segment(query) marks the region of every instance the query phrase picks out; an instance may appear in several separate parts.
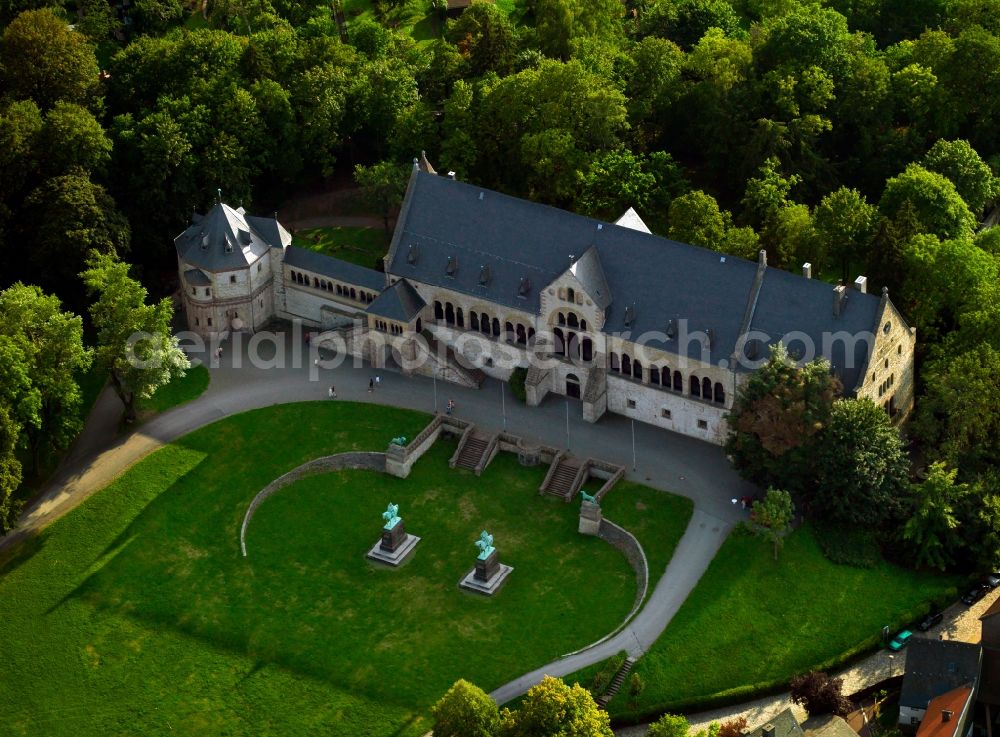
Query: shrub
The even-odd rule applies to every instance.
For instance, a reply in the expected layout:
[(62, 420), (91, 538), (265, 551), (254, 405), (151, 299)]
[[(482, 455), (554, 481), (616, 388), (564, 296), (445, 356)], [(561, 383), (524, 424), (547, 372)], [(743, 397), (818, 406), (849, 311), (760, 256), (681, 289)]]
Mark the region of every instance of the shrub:
[(525, 382), (527, 375), (527, 369), (518, 367), (514, 369), (508, 381), (508, 384), (514, 396), (522, 402), (526, 402), (526, 393)]
[(745, 716), (740, 716), (726, 721), (721, 724), (718, 737), (741, 737), (743, 733), (748, 727), (748, 722)]
[(820, 522), (813, 525), (815, 537), (825, 557), (834, 563), (861, 568), (873, 568), (881, 561), (881, 552), (874, 532), (871, 528), (849, 525), (839, 525), (827, 522)]
[(795, 703), (804, 706), (810, 717), (818, 715), (831, 714), (842, 716), (848, 714), (851, 710), (851, 703), (842, 693), (843, 682), (842, 678), (830, 678), (824, 672), (813, 671), (794, 677), (790, 683), (790, 687), (792, 699)]

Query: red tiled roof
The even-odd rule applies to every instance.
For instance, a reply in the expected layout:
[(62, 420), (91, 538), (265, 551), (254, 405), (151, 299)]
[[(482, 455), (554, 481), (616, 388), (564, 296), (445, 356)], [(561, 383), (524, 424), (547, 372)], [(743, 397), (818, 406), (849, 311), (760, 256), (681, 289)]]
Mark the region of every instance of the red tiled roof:
[[(935, 698), (929, 704), (915, 737), (953, 737), (959, 728), (963, 711), (971, 698), (973, 691), (971, 686), (962, 686)], [(946, 710), (952, 713), (948, 721), (944, 721), (943, 714)]]

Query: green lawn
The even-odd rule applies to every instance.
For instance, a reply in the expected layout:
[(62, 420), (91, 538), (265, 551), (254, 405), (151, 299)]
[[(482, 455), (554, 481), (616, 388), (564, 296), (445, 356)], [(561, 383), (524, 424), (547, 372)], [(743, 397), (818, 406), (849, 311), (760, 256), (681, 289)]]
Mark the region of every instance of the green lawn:
[[(392, 435), (414, 436), (428, 419), (420, 413), (344, 402), (282, 405), (234, 416), (197, 431), (155, 453), (8, 558), (0, 569), (0, 649), (8, 666), (0, 671), (0, 709), (8, 735), (227, 734), (420, 735), (428, 730), (427, 709), (456, 678), (466, 677), (488, 689), (613, 630), (629, 609), (635, 594), (633, 573), (621, 555), (603, 542), (576, 534), (577, 506), (537, 496), (544, 468), (522, 469), (511, 455), (501, 454), (480, 478), (446, 467), (455, 443), (437, 443), (406, 481), (370, 472), (346, 472), (310, 477), (287, 488), (260, 506), (247, 533), (249, 559), (239, 557), (238, 528), (248, 501), (269, 481), (311, 457), (351, 449), (383, 449)], [(494, 533), (502, 560), (516, 568), (500, 595), (490, 600), (460, 591), (456, 584), (474, 561), (473, 540), (484, 526)], [(389, 499), (399, 504), (409, 530), (423, 538), (412, 559), (399, 570), (375, 568), (363, 556), (378, 537), (381, 512)]]
[(209, 370), (203, 365), (197, 365), (188, 369), (184, 375), (159, 388), (149, 399), (140, 401), (140, 409), (159, 413), (197, 398), (207, 389), (210, 381)]
[(824, 558), (809, 528), (802, 527), (789, 537), (777, 563), (769, 542), (739, 530), (728, 537), (706, 573), (658, 641), (635, 667), (647, 685), (635, 711), (628, 710), (627, 697), (620, 695), (609, 704), (613, 717), (634, 717), (667, 709), (702, 708), (713, 701), (741, 699), (751, 687), (778, 686), (800, 671), (827, 664), (866, 641), (872, 645), (883, 625), (899, 625), (917, 616), (918, 607), (957, 582), (953, 578), (904, 570), (883, 562), (871, 570), (833, 564)]
[(375, 268), (387, 251), (388, 242), (384, 228), (362, 227), (326, 227), (298, 231), (293, 240), (293, 245), (335, 257), (368, 268)]

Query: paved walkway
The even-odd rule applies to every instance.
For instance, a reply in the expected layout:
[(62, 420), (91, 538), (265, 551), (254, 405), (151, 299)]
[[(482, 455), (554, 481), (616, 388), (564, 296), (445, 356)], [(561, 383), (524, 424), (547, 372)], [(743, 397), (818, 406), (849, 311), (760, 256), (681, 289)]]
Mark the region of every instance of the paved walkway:
[[(259, 407), (295, 401), (327, 400), (327, 386), (335, 383), (340, 400), (371, 402), (428, 411), (442, 409), (449, 398), (456, 402), (455, 416), (471, 420), (486, 430), (506, 429), (550, 445), (567, 447), (577, 456), (594, 456), (629, 467), (627, 478), (693, 498), (696, 511), (671, 561), (643, 609), (621, 633), (591, 650), (554, 662), (499, 688), (494, 695), (503, 702), (525, 691), (545, 674), (565, 675), (623, 650), (636, 654), (644, 652), (658, 637), (707, 567), (730, 528), (744, 513), (729, 500), (755, 491), (731, 470), (718, 447), (610, 414), (594, 425), (583, 421), (580, 402), (552, 396), (537, 408), (528, 408), (512, 397), (504, 383), (488, 379), (481, 389), (468, 389), (420, 377), (406, 377), (391, 371), (345, 365), (332, 369), (317, 368), (300, 338), (287, 333), (281, 346), (270, 346), (276, 367), (253, 366), (247, 356), (246, 335), (241, 344), (226, 343), (221, 366), (211, 366), (212, 382), (201, 398), (159, 415), (96, 455), (76, 454), (25, 513), (16, 531), (0, 542), (0, 550), (33, 533), (102, 488), (138, 460), (164, 444), (222, 417)], [(99, 404), (103, 414), (114, 413), (115, 395), (105, 392)], [(377, 372), (383, 379), (374, 394), (367, 391), (369, 378)], [(283, 361), (273, 353), (283, 349)]]

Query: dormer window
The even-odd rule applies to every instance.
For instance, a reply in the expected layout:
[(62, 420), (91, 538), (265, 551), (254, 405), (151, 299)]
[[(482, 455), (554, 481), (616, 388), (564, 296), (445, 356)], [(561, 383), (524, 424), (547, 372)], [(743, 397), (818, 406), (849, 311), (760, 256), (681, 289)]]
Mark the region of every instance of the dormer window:
[(419, 247), (415, 244), (411, 244), (408, 249), (407, 258), (407, 262), (412, 265), (416, 264), (419, 257)]
[(531, 284), (530, 280), (526, 277), (522, 277), (519, 284), (518, 291), (518, 296), (522, 298), (526, 297), (529, 292), (531, 288)]
[(479, 276), (479, 284), (482, 286), (486, 286), (489, 282), (491, 277), (491, 273), (489, 265), (482, 265), (480, 269)]
[(634, 323), (636, 315), (635, 307), (630, 305), (626, 308), (624, 318), (624, 323), (626, 327), (630, 327)]
[(454, 277), (457, 272), (458, 267), (457, 258), (453, 256), (448, 256), (448, 261), (446, 267), (446, 275), (450, 277)]
[(676, 336), (676, 322), (674, 319), (670, 319), (667, 324), (666, 333), (668, 339), (674, 339)]
[(206, 234), (202, 234), (201, 243), (201, 250), (207, 250), (209, 243), (209, 238)]

